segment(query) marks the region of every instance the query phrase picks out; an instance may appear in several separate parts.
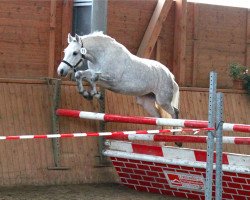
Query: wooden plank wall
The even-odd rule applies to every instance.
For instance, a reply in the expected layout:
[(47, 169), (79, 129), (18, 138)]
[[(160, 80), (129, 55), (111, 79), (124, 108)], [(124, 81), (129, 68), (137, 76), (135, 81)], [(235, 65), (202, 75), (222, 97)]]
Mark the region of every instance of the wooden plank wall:
[[(78, 183), (112, 182), (116, 180), (115, 175), (110, 167), (94, 167), (100, 164), (97, 158), (98, 155), (97, 138), (74, 138), (72, 139), (65, 139), (60, 141), (61, 149), (61, 165), (70, 168), (69, 170), (49, 170), (46, 168), (54, 166), (51, 140), (29, 140), (7, 141), (0, 141), (0, 186), (27, 185), (71, 184)], [(1, 94), (0, 99), (0, 135), (38, 134), (45, 133), (51, 133), (51, 104), (50, 97), (52, 88), (41, 82), (37, 83), (22, 83), (0, 82), (0, 89)], [(63, 85), (61, 95), (62, 99), (61, 103), (61, 107), (66, 108), (93, 111), (98, 111), (98, 105), (96, 101), (92, 102), (84, 100), (77, 93), (74, 85)], [(64, 118), (60, 118), (60, 132), (85, 131), (97, 131), (98, 127), (98, 122), (92, 121), (82, 121), (74, 119)]]
[[(65, 15), (70, 21), (70, 12), (68, 12), (72, 5), (72, 0), (68, 0), (66, 4), (63, 0), (56, 1), (56, 7), (54, 10), (51, 1), (35, 1), (25, 0), (21, 2), (17, 0), (7, 1), (0, 1), (1, 12), (0, 10), (0, 66), (2, 70), (0, 72), (0, 77), (19, 78), (32, 78), (53, 76), (53, 59), (55, 69), (60, 62), (66, 39), (65, 33), (70, 29), (68, 21), (65, 23)], [(239, 62), (243, 64), (249, 64), (249, 34), (250, 26), (249, 13), (248, 9), (188, 3), (187, 12), (187, 33), (185, 86), (207, 87), (208, 83), (208, 72), (215, 69), (219, 74), (219, 80), (218, 85), (222, 88), (229, 88), (233, 85), (228, 73), (228, 64), (231, 62)], [(108, 0), (108, 22), (107, 26), (108, 34), (115, 38), (127, 47), (132, 53), (136, 53), (140, 44), (157, 2), (157, 0), (132, 0), (124, 1)], [(175, 5), (174, 3), (163, 26), (159, 39), (161, 44), (160, 51), (161, 56), (159, 60), (173, 71), (173, 61), (175, 14)], [(154, 51), (151, 58), (155, 58), (155, 52)], [(53, 43), (56, 48), (53, 48)]]
[[(62, 5), (63, 1), (56, 1), (56, 6), (54, 14), (56, 14), (55, 23), (50, 23), (51, 7), (51, 1), (35, 1), (25, 0), (21, 1), (17, 0), (4, 0), (0, 2), (0, 69), (1, 67), (0, 77), (17, 78), (28, 78), (47, 77), (49, 70), (48, 71), (49, 58), (54, 55), (48, 55), (51, 54), (55, 54), (53, 60), (55, 62), (50, 64), (56, 66), (60, 62), (62, 49), (62, 36), (61, 38), (62, 30)], [(50, 30), (54, 29), (55, 37), (55, 41), (51, 43), (50, 38)], [(54, 51), (52, 46), (48, 47), (50, 43), (57, 47)]]
[[(218, 85), (221, 88), (232, 88), (232, 81), (228, 75), (228, 64), (232, 62), (238, 62), (244, 65), (249, 65), (249, 33), (250, 27), (248, 10), (244, 8), (239, 8), (220, 6), (201, 4), (187, 3), (187, 10), (186, 61), (185, 83), (184, 86), (207, 87), (208, 83), (209, 72), (213, 70), (217, 71), (219, 76)], [(108, 33), (126, 46), (132, 53), (136, 52), (142, 39), (148, 23), (156, 5), (156, 1), (143, 1), (137, 0), (123, 1), (109, 0), (108, 13)], [(167, 66), (173, 72), (173, 51), (175, 16), (175, 4), (173, 4), (170, 12), (163, 26), (159, 39), (161, 42), (161, 57), (160, 61)], [(155, 53), (151, 57), (155, 59)]]
[[(136, 54), (148, 25), (158, 0), (150, 0), (152, 1), (145, 0), (135, 0), (121, 1), (109, 0), (108, 3), (107, 31), (108, 34), (113, 37), (119, 42), (123, 44), (134, 54)], [(174, 21), (174, 15), (175, 17), (174, 8), (174, 3), (163, 26), (159, 38), (163, 45), (161, 47), (161, 57), (160, 61), (172, 69), (173, 55), (173, 49)], [(155, 52), (152, 53), (152, 58), (155, 58)]]
[(48, 16), (43, 14), (49, 12), (50, 4), (48, 1), (41, 1), (37, 2), (23, 1), (21, 5), (16, 1), (1, 1), (0, 4), (1, 9), (0, 12), (0, 20), (1, 26), (0, 37), (1, 55), (0, 59), (1, 67), (0, 77), (23, 77), (32, 75), (33, 76), (47, 76), (48, 52), (48, 25), (49, 21)]
[[(51, 9), (51, 1), (34, 1), (26, 0), (20, 1), (16, 0), (10, 1), (0, 1), (0, 77), (11, 78), (35, 78), (47, 77), (53, 70), (48, 68), (49, 58), (50, 28), (55, 29), (55, 42), (56, 47), (54, 51), (55, 67), (60, 61), (62, 49), (62, 31), (63, 17), (62, 10), (64, 1), (57, 1), (56, 10)], [(209, 70), (216, 69), (219, 73), (219, 87), (230, 87), (231, 82), (226, 75), (226, 64), (231, 61), (249, 62), (249, 30), (249, 13), (244, 9), (188, 4), (187, 45), (186, 52), (187, 58), (186, 85), (207, 87)], [(70, 167), (70, 170), (60, 171), (51, 171), (46, 168), (53, 166), (51, 141), (47, 140), (1, 141), (0, 148), (0, 186), (21, 185), (35, 185), (113, 181), (117, 179), (112, 168), (95, 168), (98, 163), (96, 157), (98, 148), (96, 139), (79, 138), (77, 139), (65, 139), (61, 141), (62, 166)], [(49, 133), (51, 128), (49, 91), (48, 87), (43, 80), (18, 81), (11, 79), (0, 82), (0, 135), (39, 133)], [(108, 11), (108, 33), (126, 46), (134, 53), (136, 53), (157, 1), (139, 0), (118, 1), (114, 0), (109, 0)], [(207, 119), (207, 91), (183, 88), (181, 92), (181, 118), (194, 119)], [(229, 122), (249, 123), (250, 102), (246, 94), (225, 91), (225, 120)], [(105, 102), (107, 113), (147, 116), (147, 114), (136, 103), (134, 97), (115, 94), (107, 91)], [(172, 71), (174, 25), (175, 7), (173, 6), (165, 23), (159, 38), (160, 57), (160, 61), (168, 66)], [(99, 111), (97, 102), (89, 102), (81, 98), (77, 93), (74, 85), (64, 83), (62, 87), (61, 106), (65, 108), (94, 111)], [(60, 118), (60, 132), (87, 131), (96, 131), (99, 123), (88, 121)], [(153, 126), (119, 124), (107, 123), (107, 130), (111, 131), (122, 130), (146, 129), (157, 128)], [(247, 146), (225, 145), (224, 150), (237, 153), (249, 153)], [(50, 24), (52, 11), (56, 13), (56, 24)], [(184, 145), (188, 147), (204, 148), (204, 145)]]
[(208, 78), (207, 74), (212, 70), (216, 70), (218, 73), (218, 85), (222, 88), (232, 88), (232, 81), (228, 75), (229, 74), (228, 65), (233, 62), (238, 62), (244, 65), (247, 65), (246, 58), (248, 54), (246, 50), (247, 46), (247, 41), (246, 37), (247, 33), (247, 14), (248, 10), (243, 8), (238, 8), (199, 4), (188, 4), (187, 37), (187, 48), (186, 56), (187, 58), (186, 85), (204, 87), (208, 86)]
[(139, 0), (117, 1), (109, 0), (108, 3), (107, 29), (108, 34), (113, 37), (119, 42), (123, 44), (134, 54), (136, 54), (142, 39), (145, 31), (152, 15), (155, 7), (157, 3), (157, 0), (147, 1), (149, 0)]
[[(30, 140), (8, 141), (0, 141), (0, 186), (36, 184), (34, 185), (82, 183), (95, 182), (106, 182), (115, 181), (116, 177), (113, 172), (113, 168), (97, 168), (98, 162), (98, 144), (96, 138), (73, 138), (60, 140), (61, 148), (61, 160), (62, 166), (70, 167), (70, 170), (59, 171), (48, 170), (47, 168), (53, 166), (52, 145), (50, 140)], [(51, 129), (51, 104), (50, 97), (52, 88), (48, 86), (42, 81), (28, 82), (30, 83), (20, 82), (1, 81), (0, 84), (0, 105), (0, 135), (9, 135), (50, 133)], [(207, 120), (207, 104), (208, 94), (205, 90), (184, 88), (181, 92), (180, 115), (181, 118)], [(225, 95), (225, 121), (239, 123), (250, 123), (249, 115), (250, 111), (250, 102), (247, 95), (243, 93), (236, 94), (227, 92)], [(136, 104), (134, 97), (117, 94), (107, 91), (105, 103), (107, 113), (130, 115), (148, 116), (146, 112)], [(88, 101), (79, 96), (73, 84), (62, 84), (61, 103), (60, 107), (64, 108), (99, 112), (97, 101)], [(63, 117), (60, 120), (60, 132), (98, 131), (98, 121), (83, 120)], [(106, 131), (150, 129), (158, 129), (162, 127), (116, 123), (106, 123)], [(224, 151), (239, 153), (250, 153), (248, 146), (224, 145)], [(200, 148), (204, 149), (206, 145), (198, 145), (184, 144), (185, 147)], [(238, 134), (227, 133), (224, 135), (229, 135), (248, 136), (245, 134)], [(172, 142), (167, 145), (174, 145)]]

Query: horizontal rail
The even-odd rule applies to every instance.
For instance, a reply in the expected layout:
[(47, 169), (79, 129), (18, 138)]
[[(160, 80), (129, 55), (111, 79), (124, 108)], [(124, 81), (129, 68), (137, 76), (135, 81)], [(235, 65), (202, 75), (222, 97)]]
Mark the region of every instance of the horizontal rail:
[(9, 140), (28, 139), (44, 139), (59, 138), (63, 138), (82, 137), (91, 137), (110, 136), (117, 136), (133, 134), (154, 134), (165, 133), (184, 132), (182, 131), (189, 132), (194, 132), (199, 131), (204, 129), (163, 129), (161, 130), (145, 130), (131, 131), (127, 131), (107, 132), (91, 132), (73, 133), (53, 134), (46, 134), (26, 135), (18, 135), (4, 136), (0, 136), (0, 140)]
[[(208, 121), (196, 120), (177, 119), (161, 118), (144, 117), (136, 116), (126, 116), (110, 114), (99, 113), (91, 112), (80, 111), (76, 110), (59, 109), (55, 112), (58, 116), (71, 117), (78, 118), (95, 120), (99, 120), (107, 122), (133, 123), (136, 124), (147, 124), (151, 125), (170, 126), (181, 127), (192, 128), (207, 128), (208, 126)], [(243, 132), (250, 133), (250, 125), (241, 124), (223, 123), (223, 131)]]
[[(176, 142), (195, 143), (207, 143), (207, 136), (197, 136), (187, 135), (183, 136), (177, 135), (162, 135), (156, 134), (158, 135), (149, 134), (151, 135), (125, 135), (113, 136), (109, 136), (108, 139), (121, 140), (126, 140), (133, 141), (137, 140), (142, 141), (146, 141), (165, 142)], [(250, 137), (228, 137), (224, 136), (222, 142), (224, 144), (231, 144), (246, 145), (250, 145)]]
[[(205, 129), (172, 129), (152, 130), (148, 130), (128, 131), (106, 132), (90, 132), (74, 133), (52, 134), (48, 134), (26, 135), (18, 135), (4, 136), (0, 136), (0, 140), (7, 140), (30, 139), (42, 139), (61, 138), (84, 137), (93, 137), (108, 136), (109, 139), (126, 140), (140, 140), (145, 141), (168, 142), (178, 142), (201, 143), (207, 143), (207, 136), (196, 136), (188, 135), (184, 136), (166, 135), (158, 135), (161, 133), (187, 132), (198, 132), (203, 130), (207, 131), (212, 129), (207, 128)], [(250, 144), (250, 137), (223, 137), (223, 143), (232, 144)]]

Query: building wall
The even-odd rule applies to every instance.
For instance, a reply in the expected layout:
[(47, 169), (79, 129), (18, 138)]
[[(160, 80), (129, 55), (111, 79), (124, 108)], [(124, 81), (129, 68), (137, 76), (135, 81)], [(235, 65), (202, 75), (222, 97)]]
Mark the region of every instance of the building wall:
[[(67, 4), (68, 1), (56, 1), (55, 12), (52, 8), (53, 1), (43, 1), (15, 0), (9, 1), (0, 1), (0, 105), (0, 135), (40, 134), (51, 132), (51, 99), (52, 89), (42, 77), (48, 77), (50, 72), (55, 69), (60, 61), (62, 52), (66, 42), (67, 29), (70, 25), (70, 10), (73, 4)], [(69, 170), (47, 170), (54, 165), (51, 140), (36, 140), (0, 141), (0, 186), (64, 184), (98, 182), (112, 182), (117, 180), (112, 167), (100, 167), (98, 156), (98, 143), (96, 138), (60, 139), (62, 166), (69, 167)], [(186, 72), (186, 85), (208, 87), (208, 72), (212, 69), (216, 69), (219, 73), (219, 87), (230, 87), (231, 82), (226, 74), (226, 64), (231, 61), (248, 62), (249, 28), (246, 32), (246, 26), (249, 27), (249, 15), (246, 9), (218, 7), (188, 4), (187, 39)], [(108, 22), (107, 33), (126, 46), (132, 53), (136, 53), (157, 1), (139, 0), (118, 1), (114, 0), (108, 0)], [(181, 88), (180, 117), (188, 119), (207, 119), (207, 104), (208, 94), (206, 89), (194, 88)], [(242, 91), (222, 90), (225, 94), (225, 121), (229, 122), (250, 124), (249, 117), (250, 109), (248, 96)], [(134, 97), (117, 94), (107, 91), (105, 100), (106, 112), (115, 114), (149, 116), (144, 110), (137, 105)], [(74, 83), (64, 81), (62, 85), (61, 102), (60, 107), (65, 108), (99, 112), (98, 101), (88, 101), (82, 98), (77, 92)], [(172, 71), (173, 53), (174, 21), (175, 10), (174, 4), (160, 34), (161, 48), (161, 56), (160, 61), (168, 66)], [(60, 132), (98, 131), (99, 123), (88, 120), (84, 121), (77, 119), (60, 118)], [(149, 129), (162, 128), (160, 127), (115, 123), (106, 123), (106, 131)], [(225, 145), (224, 151), (239, 153), (250, 153), (246, 145)], [(204, 145), (183, 144), (187, 147), (205, 148)], [(54, 60), (54, 65), (49, 65), (50, 59)], [(228, 136), (233, 133), (224, 133)], [(152, 58), (156, 57), (154, 51)], [(245, 134), (235, 133), (240, 136)]]
[(0, 14), (0, 20), (1, 26), (0, 37), (1, 55), (0, 59), (1, 67), (0, 77), (9, 77), (42, 76), (46, 76), (47, 68), (48, 44), (48, 35), (49, 15), (45, 15), (45, 13), (49, 13), (49, 7), (50, 3), (47, 1), (34, 2), (24, 1), (21, 4), (16, 1), (1, 1), (0, 4), (1, 9)]
[[(60, 62), (62, 56), (62, 52), (66, 42), (66, 33), (71, 21), (70, 17), (65, 16), (65, 6), (68, 11), (73, 8), (66, 7), (64, 1), (56, 1), (56, 8), (53, 12), (51, 1), (33, 1), (25, 0), (21, 2), (14, 0), (12, 1), (1, 1), (0, 22), (0, 68), (0, 77), (17, 78), (37, 78), (56, 75), (54, 72)], [(228, 64), (232, 62), (239, 62), (245, 65), (249, 65), (250, 61), (249, 35), (250, 25), (250, 15), (248, 10), (243, 8), (234, 8), (201, 4), (188, 3), (187, 12), (187, 29), (185, 86), (208, 87), (208, 72), (215, 69), (219, 74), (219, 80), (218, 85), (222, 88), (232, 88), (232, 82), (228, 74)], [(124, 1), (108, 0), (107, 33), (126, 46), (132, 53), (136, 54), (157, 2), (156, 0), (132, 0)], [(169, 14), (163, 25), (159, 38), (161, 44), (160, 51), (161, 55), (159, 61), (166, 65), (173, 72), (173, 57), (175, 14), (175, 5), (173, 4)], [(151, 57), (155, 59), (155, 51)], [(49, 64), (52, 58), (53, 65)], [(52, 24), (55, 19), (55, 25)], [(54, 58), (50, 55), (53, 54)]]
[(60, 62), (62, 49), (62, 15), (63, 1), (55, 1), (56, 7), (54, 14), (56, 15), (55, 22), (55, 28), (52, 24), (51, 9), (51, 1), (35, 1), (25, 0), (21, 1), (17, 0), (8, 1), (0, 1), (0, 61), (0, 78), (35, 78), (46, 77), (48, 76), (49, 68), (50, 51), (49, 51), (51, 39), (50, 36), (50, 30), (54, 31), (55, 35), (55, 51), (52, 52), (55, 57), (54, 62), (55, 66)]
[[(186, 54), (185, 86), (208, 87), (208, 82), (209, 72), (213, 70), (218, 71), (218, 86), (222, 88), (232, 88), (232, 81), (228, 75), (228, 65), (232, 62), (238, 62), (244, 65), (249, 65), (250, 54), (249, 45), (250, 16), (248, 10), (244, 8), (238, 8), (210, 5), (188, 3), (187, 9)], [(153, 12), (157, 1), (153, 0), (144, 2), (139, 0), (121, 1), (109, 0), (108, 13), (108, 33), (128, 48), (132, 53), (136, 54), (143, 36)], [(172, 72), (173, 60), (174, 30), (175, 22), (175, 5), (174, 2), (166, 20), (163, 24), (159, 39), (161, 42), (160, 61), (167, 66)], [(155, 59), (154, 53), (151, 57)]]
[(247, 36), (250, 27), (248, 22), (249, 22), (248, 10), (243, 8), (238, 8), (199, 4), (198, 5), (192, 4), (188, 4), (187, 37), (187, 47), (186, 53), (187, 57), (186, 66), (186, 85), (190, 86), (207, 87), (208, 83), (208, 72), (214, 70), (218, 72), (218, 85), (222, 88), (228, 88), (232, 87), (232, 81), (228, 74), (229, 74), (229, 70), (228, 65), (233, 62), (238, 62), (244, 65), (250, 66), (248, 59), (250, 54), (247, 50), (248, 45)]

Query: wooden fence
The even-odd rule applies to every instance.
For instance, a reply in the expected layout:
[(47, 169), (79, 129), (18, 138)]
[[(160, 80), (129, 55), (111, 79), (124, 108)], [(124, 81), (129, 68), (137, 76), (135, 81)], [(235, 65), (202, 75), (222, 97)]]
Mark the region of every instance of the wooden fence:
[[(61, 161), (62, 165), (71, 169), (61, 171), (47, 170), (54, 165), (51, 140), (35, 140), (1, 141), (0, 148), (1, 153), (0, 158), (0, 186), (33, 184), (42, 185), (49, 184), (80, 183), (109, 181), (114, 181), (116, 178), (111, 167), (98, 168), (99, 163), (98, 156), (98, 147), (97, 138), (73, 138), (60, 140), (61, 150)], [(44, 80), (2, 80), (0, 82), (0, 125), (0, 135), (9, 135), (51, 133), (51, 94), (52, 88), (46, 84)], [(208, 94), (207, 89), (191, 88), (181, 88), (181, 102), (180, 106), (181, 112), (180, 118), (206, 120), (207, 116), (208, 102), (207, 104)], [(239, 123), (249, 123), (250, 104), (249, 97), (242, 92), (234, 93), (237, 91), (224, 90), (225, 94), (225, 121)], [(134, 97), (121, 95), (106, 91), (106, 113), (113, 113), (117, 114), (147, 116), (144, 110), (136, 104)], [(60, 107), (64, 108), (99, 112), (99, 106), (97, 101), (88, 101), (82, 98), (77, 92), (74, 84), (65, 81), (62, 86)], [(97, 121), (63, 118), (60, 118), (60, 132), (89, 131), (97, 131), (99, 126)], [(161, 128), (152, 126), (115, 123), (106, 123), (106, 131), (148, 129)], [(235, 145), (224, 145), (224, 151), (239, 153), (250, 153), (248, 146), (244, 145), (239, 146)], [(184, 147), (205, 148), (205, 145), (195, 144), (184, 144)], [(246, 136), (246, 134), (240, 133), (224, 133), (228, 135)], [(174, 145), (172, 142), (168, 145)]]

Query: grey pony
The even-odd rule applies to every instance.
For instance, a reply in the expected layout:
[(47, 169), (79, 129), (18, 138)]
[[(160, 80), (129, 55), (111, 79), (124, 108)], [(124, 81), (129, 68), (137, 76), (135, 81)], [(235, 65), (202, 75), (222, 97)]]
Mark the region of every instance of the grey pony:
[[(96, 88), (96, 84), (104, 88), (117, 93), (136, 96), (137, 102), (140, 105), (148, 112), (150, 116), (156, 117), (160, 117), (156, 104), (162, 108), (172, 116), (172, 118), (178, 118), (179, 91), (179, 87), (174, 78), (174, 76), (166, 66), (157, 61), (138, 57), (129, 52), (127, 48), (118, 42), (113, 38), (100, 32), (96, 32), (83, 36), (78, 36), (72, 37), (69, 33), (68, 38), (68, 46), (64, 51), (65, 55), (63, 60), (58, 67), (57, 71), (59, 76), (66, 76), (75, 70), (75, 76), (79, 93), (85, 97), (94, 96), (100, 99), (100, 95)], [(88, 70), (77, 70), (76, 64), (87, 60), (88, 64)], [(83, 80), (89, 82), (91, 86), (91, 91), (89, 92), (83, 87), (82, 82)]]

